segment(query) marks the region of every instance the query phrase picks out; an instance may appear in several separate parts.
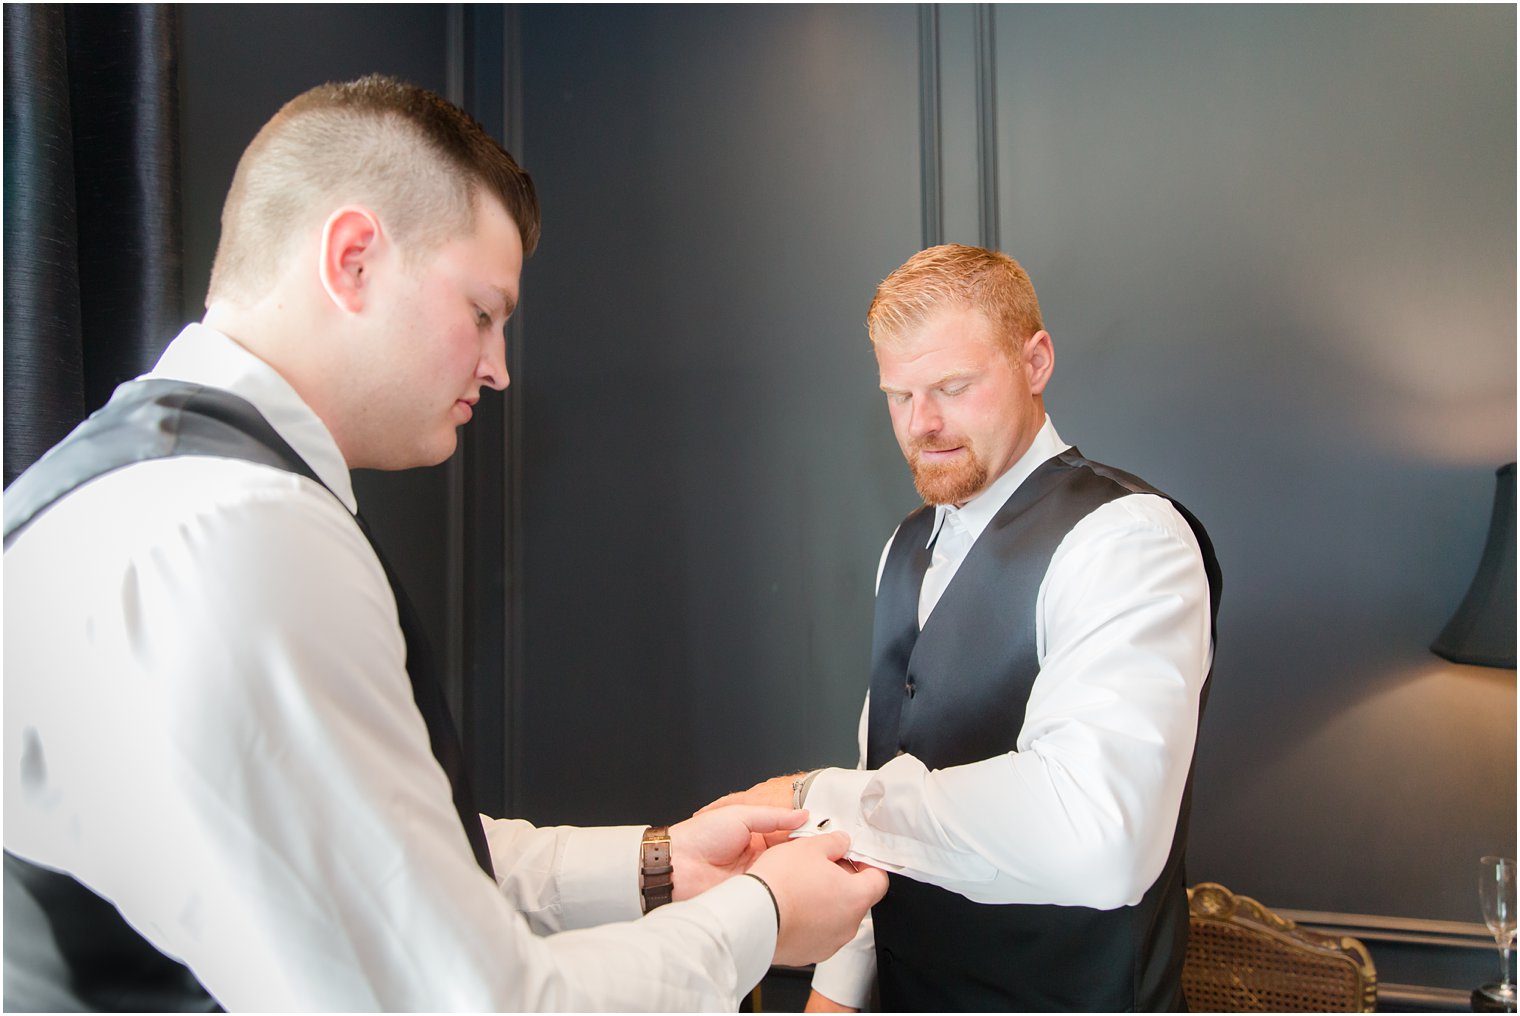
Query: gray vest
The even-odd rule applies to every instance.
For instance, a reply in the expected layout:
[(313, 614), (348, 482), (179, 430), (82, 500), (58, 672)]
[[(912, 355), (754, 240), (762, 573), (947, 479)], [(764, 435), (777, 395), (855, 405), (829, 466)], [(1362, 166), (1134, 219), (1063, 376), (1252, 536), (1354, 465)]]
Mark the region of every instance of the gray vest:
[[(920, 632), (917, 621), (919, 591), (932, 554), (926, 546), (935, 512), (926, 505), (904, 520), (887, 555), (876, 603), (867, 761), (874, 770), (904, 751), (934, 770), (1014, 752), (1030, 690), (1039, 672), (1035, 634), (1036, 596), (1056, 548), (1076, 524), (1100, 506), (1131, 493), (1161, 493), (1130, 474), (1088, 461), (1073, 448), (1046, 461), (1011, 495), (973, 546)], [(947, 890), (894, 875), (886, 898), (873, 909), (882, 1007), (889, 1011), (1097, 1011), (1181, 1009), (1180, 977), (1188, 927), (1183, 862), (1191, 794), (1190, 774), (1166, 867), (1138, 905), (1105, 911), (1079, 907), (978, 904)], [(1222, 582), (1212, 545), (1201, 524), (1183, 506), (1172, 501), (1197, 536), (1209, 580), (1211, 617), (1216, 617)]]
[[(126, 923), (114, 906), (68, 875), (4, 853), (5, 930), (5, 1006), (12, 1010), (210, 1011), (219, 1008), (184, 966), (163, 955)], [(119, 387), (110, 401), (12, 483), (4, 497), (4, 537), (6, 547), (38, 516), (82, 484), (126, 465), (172, 456), (197, 455), (246, 460), (297, 473), (321, 484), (319, 477), (248, 402), (223, 390), (174, 381), (135, 381)], [(407, 666), (415, 701), (427, 727), (433, 752), (449, 778), (457, 811), (478, 863), (487, 876), (492, 874), (489, 850), (466, 779), (464, 755), (436, 677), (421, 622), (382, 553), (359, 518), (392, 587), (407, 648)]]

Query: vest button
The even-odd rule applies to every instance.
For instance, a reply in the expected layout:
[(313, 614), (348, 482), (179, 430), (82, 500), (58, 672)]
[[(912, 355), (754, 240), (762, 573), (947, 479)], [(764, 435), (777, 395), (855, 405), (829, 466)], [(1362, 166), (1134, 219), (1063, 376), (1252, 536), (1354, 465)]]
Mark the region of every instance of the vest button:
[(905, 693), (910, 699), (914, 697), (915, 691), (915, 685), (911, 678), (905, 683)]

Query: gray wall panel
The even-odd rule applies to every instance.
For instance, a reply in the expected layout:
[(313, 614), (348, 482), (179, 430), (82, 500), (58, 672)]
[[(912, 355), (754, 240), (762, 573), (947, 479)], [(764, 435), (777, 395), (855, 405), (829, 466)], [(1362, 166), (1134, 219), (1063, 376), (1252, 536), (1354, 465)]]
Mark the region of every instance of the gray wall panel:
[(1515, 457), (1515, 10), (1504, 7), (1016, 8), (999, 9), (999, 128), (1004, 246), (1031, 269), (1055, 343), (1058, 368), (1046, 402), (1064, 435), (1089, 454), (1135, 470), (1188, 502), (1212, 530), (1224, 568), (1225, 590), (1215, 683), (1199, 751), (1190, 876), (1218, 879), (1279, 906), (1476, 921), (1473, 870), (1479, 853), (1515, 851), (1515, 676), (1446, 664), (1426, 651), (1470, 582), (1487, 526), (1496, 466)]
[[(854, 762), (853, 730), (866, 682), (873, 572), (881, 544), (912, 500), (881, 405), (862, 317), (875, 283), (919, 243), (917, 22), (914, 8), (528, 8), (524, 9), (526, 163), (542, 188), (546, 236), (524, 279), (525, 352), (515, 374), (526, 401), (524, 800), (527, 814), (541, 820), (639, 821), (674, 815), (790, 765)], [(579, 744), (594, 747), (588, 768), (568, 764)]]

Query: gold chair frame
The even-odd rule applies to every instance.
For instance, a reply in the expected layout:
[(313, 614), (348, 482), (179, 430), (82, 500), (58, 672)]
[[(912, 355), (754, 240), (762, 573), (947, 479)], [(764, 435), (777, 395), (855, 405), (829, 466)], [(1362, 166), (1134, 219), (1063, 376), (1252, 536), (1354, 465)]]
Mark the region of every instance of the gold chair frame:
[(1375, 1011), (1377, 994), (1376, 968), (1365, 946), (1356, 938), (1329, 935), (1303, 929), (1249, 897), (1239, 896), (1217, 883), (1201, 883), (1189, 889), (1190, 935), (1183, 975), (1184, 993), (1190, 1010), (1221, 1012), (1284, 1012)]

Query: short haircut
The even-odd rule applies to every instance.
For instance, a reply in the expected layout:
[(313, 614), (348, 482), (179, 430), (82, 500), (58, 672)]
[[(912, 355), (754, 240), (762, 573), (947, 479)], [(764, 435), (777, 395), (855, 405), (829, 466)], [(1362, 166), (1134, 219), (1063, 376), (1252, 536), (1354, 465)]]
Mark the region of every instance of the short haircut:
[(1020, 354), (1027, 340), (1044, 328), (1037, 298), (1029, 276), (1016, 260), (999, 251), (956, 244), (946, 244), (921, 250), (893, 272), (879, 285), (866, 317), (872, 344), (900, 339), (940, 309), (973, 308), (981, 312), (993, 326), (1008, 355)]
[(207, 302), (222, 298), (253, 302), (269, 291), (296, 238), (336, 208), (351, 203), (375, 209), (390, 235), (414, 252), (424, 252), (474, 228), (476, 203), (483, 191), (497, 198), (518, 227), (525, 255), (532, 252), (540, 235), (540, 212), (532, 181), (513, 159), (471, 116), (431, 92), (387, 76), (370, 75), (351, 82), (320, 85), (291, 100), (260, 130), (240, 160), (223, 209), (221, 235), (213, 267)]

